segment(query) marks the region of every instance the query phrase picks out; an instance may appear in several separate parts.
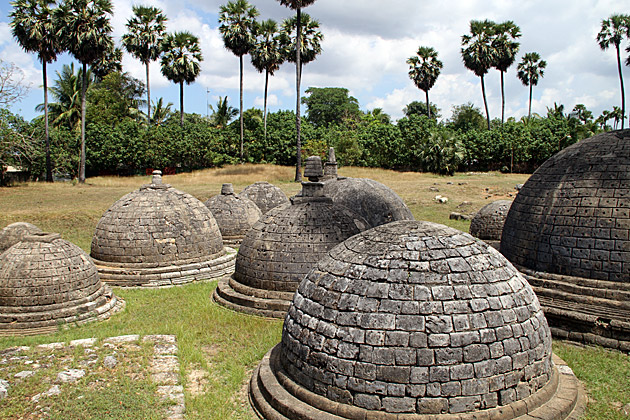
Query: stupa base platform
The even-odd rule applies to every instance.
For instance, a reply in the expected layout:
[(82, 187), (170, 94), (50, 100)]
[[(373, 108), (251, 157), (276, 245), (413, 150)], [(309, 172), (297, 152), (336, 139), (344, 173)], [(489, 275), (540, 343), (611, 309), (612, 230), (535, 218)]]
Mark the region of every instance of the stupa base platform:
[(555, 337), (590, 344), (595, 344), (630, 353), (630, 286), (617, 282), (598, 280), (539, 272), (521, 267), (517, 267), (530, 283), (540, 302), (550, 327), (552, 333)]
[(92, 297), (85, 298), (78, 301), (61, 304), (44, 305), (33, 308), (28, 308), (28, 312), (24, 312), (22, 308), (0, 307), (0, 337), (15, 336), (28, 336), (54, 333), (60, 330), (91, 322), (104, 320), (109, 318), (114, 314), (124, 309), (125, 301), (113, 294), (107, 286), (106, 291), (99, 291), (100, 296), (92, 301)]
[(236, 252), (233, 248), (225, 247), (222, 252), (211, 256), (205, 261), (187, 260), (175, 261), (168, 265), (163, 265), (148, 263), (140, 263), (136, 264), (128, 263), (111, 263), (93, 259), (99, 273), (101, 280), (113, 286), (128, 287), (146, 287), (153, 288), (177, 286), (195, 282), (216, 280), (234, 272)]
[(229, 278), (224, 278), (220, 280), (217, 287), (213, 293), (212, 298), (215, 302), (223, 306), (236, 311), (264, 317), (277, 318), (284, 318), (287, 312), (293, 297), (294, 292), (279, 292), (253, 288), (242, 284), (238, 282), (232, 276)]
[(280, 343), (267, 353), (253, 375), (249, 387), (249, 399), (254, 410), (261, 419), (272, 420), (339, 420), (343, 419), (414, 420), (477, 420), (481, 419), (494, 420), (578, 420), (584, 412), (587, 400), (583, 387), (571, 370), (558, 356), (553, 356), (554, 366), (550, 381), (538, 391), (528, 397), (510, 404), (473, 412), (453, 414), (388, 413), (383, 411), (368, 410), (355, 406), (332, 401), (320, 395), (312, 393), (293, 381), (282, 369)]

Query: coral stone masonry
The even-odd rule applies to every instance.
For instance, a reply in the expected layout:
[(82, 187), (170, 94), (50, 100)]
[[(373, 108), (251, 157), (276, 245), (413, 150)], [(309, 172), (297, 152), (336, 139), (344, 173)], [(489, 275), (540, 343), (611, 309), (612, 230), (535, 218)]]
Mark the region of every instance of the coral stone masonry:
[(281, 343), (266, 356), (250, 383), (250, 396), (255, 410), (265, 419), (375, 418), (382, 419), (456, 419), (491, 418), (512, 419), (530, 413), (534, 418), (563, 419), (576, 410), (581, 390), (574, 376), (562, 377), (552, 362), (551, 335), (537, 298), (529, 285), (513, 266), (493, 248), (469, 235), (448, 227), (427, 222), (401, 221), (377, 227), (354, 236), (332, 249), (301, 282), (285, 319)]
[(630, 190), (630, 130), (620, 130), (597, 135), (566, 148), (548, 160), (532, 175), (519, 192), (507, 216), (501, 241), (501, 252), (524, 273), (538, 295), (553, 332), (558, 336), (630, 351)]
[(0, 254), (1, 254), (13, 245), (17, 243), (29, 234), (40, 233), (42, 232), (40, 228), (32, 224), (23, 222), (17, 222), (7, 226), (0, 231)]
[(264, 316), (283, 317), (299, 282), (330, 249), (347, 238), (367, 228), (367, 222), (359, 215), (347, 208), (333, 203), (323, 192), (323, 183), (319, 182), (322, 172), (321, 159), (312, 157), (306, 160), (304, 176), (310, 180), (302, 183), (303, 189), (300, 195), (292, 198), (291, 203), (274, 208), (267, 213), (248, 231), (238, 251), (235, 273), (229, 280), (221, 280), (213, 296), (218, 303), (233, 309)]
[(102, 280), (117, 286), (172, 286), (200, 280), (215, 279), (233, 271), (235, 251), (224, 246), (220, 230), (212, 214), (202, 202), (188, 194), (162, 183), (160, 171), (155, 171), (152, 183), (126, 195), (111, 206), (99, 220), (92, 242), (91, 255), (99, 270)]
[(267, 213), (271, 209), (280, 205), (288, 203), (289, 200), (284, 192), (278, 187), (264, 181), (259, 181), (245, 188), (242, 192), (238, 194), (239, 197), (246, 198), (254, 202), (259, 208), (263, 214)]
[(498, 200), (484, 206), (476, 213), (471, 222), (470, 227), (470, 234), (487, 242), (498, 249), (506, 217), (512, 204), (512, 200)]
[(86, 253), (78, 247), (62, 239), (57, 233), (37, 233), (24, 236), (22, 240), (3, 253), (0, 263), (0, 336), (42, 334), (55, 332), (60, 327), (65, 325), (105, 319), (115, 312), (122, 308), (124, 302), (112, 294), (111, 290), (101, 282), (96, 268)]
[(254, 202), (243, 196), (235, 195), (232, 184), (227, 183), (222, 185), (221, 194), (211, 198), (204, 203), (212, 213), (218, 225), (222, 235), (224, 244), (230, 246), (238, 246), (249, 229), (259, 220), (262, 215), (261, 211)]

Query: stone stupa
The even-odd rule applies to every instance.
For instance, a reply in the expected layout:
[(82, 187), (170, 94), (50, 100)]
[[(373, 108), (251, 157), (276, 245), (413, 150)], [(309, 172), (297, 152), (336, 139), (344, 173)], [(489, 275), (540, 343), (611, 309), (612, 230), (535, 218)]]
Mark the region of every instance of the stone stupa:
[(559, 337), (630, 351), (630, 130), (619, 130), (600, 134), (567, 147), (546, 161), (525, 183), (514, 200), (504, 226), (500, 250), (524, 274), (538, 295), (553, 333)]
[(255, 203), (243, 196), (235, 195), (232, 184), (228, 183), (222, 185), (221, 194), (212, 197), (204, 203), (212, 213), (218, 225), (222, 235), (224, 244), (228, 246), (238, 246), (249, 229), (259, 220), (262, 215), (261, 211)]
[(16, 336), (54, 333), (61, 327), (109, 318), (114, 313), (124, 307), (124, 302), (113, 294), (109, 287), (102, 284), (95, 266), (87, 254), (77, 246), (61, 238), (59, 234), (40, 232), (26, 235), (2, 254), (0, 261), (0, 336)]
[(467, 234), (445, 226), (427, 222), (399, 221), (373, 228), (350, 238), (331, 250), (301, 282), (285, 319), (281, 342), (265, 356), (250, 381), (250, 401), (257, 414), (267, 420), (286, 419), (297, 420), (345, 419), (423, 420), (532, 419), (559, 420), (577, 417), (585, 409), (585, 395), (580, 383), (565, 364), (552, 354), (550, 331), (538, 301), (530, 286), (514, 267), (494, 249)]
[(289, 200), (285, 193), (278, 187), (265, 181), (260, 181), (246, 187), (238, 196), (241, 197), (246, 198), (254, 202), (259, 208), (264, 215), (271, 209), (289, 202)]
[(499, 247), (503, 228), (507, 215), (512, 204), (512, 200), (497, 200), (482, 207), (474, 216), (471, 222), (469, 231), (471, 235), (485, 241), (496, 249), (500, 248)]
[(40, 228), (32, 224), (23, 222), (17, 222), (9, 225), (0, 230), (0, 255), (9, 248), (23, 239), (27, 235), (43, 232)]
[(335, 203), (351, 209), (365, 218), (371, 228), (394, 221), (405, 220), (414, 220), (412, 213), (403, 201), (393, 190), (381, 183), (367, 178), (338, 177), (336, 158), (334, 148), (330, 147), (327, 161), (324, 168), (325, 194), (331, 197)]
[(317, 157), (309, 157), (305, 163), (304, 176), (310, 181), (302, 183), (302, 192), (291, 199), (290, 203), (274, 208), (267, 213), (248, 231), (238, 251), (235, 271), (231, 278), (221, 280), (213, 296), (215, 301), (227, 307), (240, 311), (259, 315), (279, 318), (285, 315), (295, 290), (304, 276), (331, 248), (351, 236), (367, 228), (367, 222), (359, 215), (347, 208), (336, 204), (328, 197), (323, 194), (324, 184), (319, 181), (322, 175), (321, 159)]
[(193, 196), (162, 183), (161, 171), (154, 171), (152, 183), (122, 197), (106, 211), (98, 222), (92, 242), (91, 255), (99, 270), (102, 280), (117, 286), (133, 286), (156, 287), (178, 285), (198, 281), (217, 279), (233, 271), (236, 252), (232, 248), (224, 247), (220, 230), (212, 214), (204, 204)]

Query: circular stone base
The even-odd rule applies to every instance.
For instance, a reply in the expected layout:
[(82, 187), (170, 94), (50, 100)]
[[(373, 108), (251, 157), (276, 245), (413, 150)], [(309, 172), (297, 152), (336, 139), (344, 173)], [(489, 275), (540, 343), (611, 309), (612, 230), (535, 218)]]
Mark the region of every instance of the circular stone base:
[(0, 307), (0, 337), (7, 336), (25, 336), (56, 333), (60, 329), (95, 321), (101, 321), (122, 310), (125, 306), (125, 301), (113, 294), (109, 287), (103, 286), (104, 290), (100, 291), (101, 297), (93, 301), (86, 299), (76, 302), (39, 306), (26, 313), (22, 307), (18, 312), (15, 308)]
[(553, 274), (540, 272), (516, 266), (531, 285), (539, 300), (549, 324), (552, 334), (558, 338), (599, 345), (623, 351), (630, 352), (630, 297), (630, 286), (622, 283)]
[(272, 420), (368, 419), (391, 420), (473, 420), (478, 419), (499, 420), (529, 420), (540, 419), (551, 420), (578, 419), (583, 413), (586, 406), (586, 396), (582, 386), (571, 370), (561, 359), (554, 355), (553, 360), (555, 365), (551, 379), (544, 387), (534, 394), (522, 400), (503, 406), (469, 413), (449, 414), (428, 414), (388, 413), (380, 411), (373, 411), (346, 404), (335, 402), (307, 390), (291, 380), (283, 369), (280, 362), (281, 353), (279, 344), (266, 354), (261, 363), (254, 372), (249, 388), (249, 399), (254, 410), (261, 419)]
[(237, 282), (232, 275), (229, 279), (224, 278), (220, 280), (217, 287), (213, 293), (212, 299), (219, 304), (233, 310), (259, 316), (275, 318), (284, 318), (287, 312), (294, 294), (293, 292), (280, 292), (253, 288)]
[(125, 287), (167, 287), (186, 284), (197, 281), (208, 281), (217, 279), (233, 272), (236, 256), (236, 251), (226, 246), (221, 253), (210, 256), (208, 260), (203, 261), (191, 260), (175, 261), (167, 266), (149, 263), (136, 264), (130, 263), (111, 263), (94, 259), (93, 260), (98, 270), (101, 280), (111, 285)]

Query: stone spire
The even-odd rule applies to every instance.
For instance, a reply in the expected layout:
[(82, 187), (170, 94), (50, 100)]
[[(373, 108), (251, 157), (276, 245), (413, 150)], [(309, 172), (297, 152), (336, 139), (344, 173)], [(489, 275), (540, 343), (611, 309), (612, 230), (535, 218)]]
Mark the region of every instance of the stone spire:
[(229, 183), (224, 183), (223, 185), (222, 183), (221, 194), (222, 195), (234, 195), (234, 193), (233, 184)]
[(162, 172), (158, 170), (154, 170), (152, 174), (152, 184), (157, 185), (161, 185), (162, 183)]
[(318, 156), (311, 156), (306, 159), (304, 167), (304, 176), (309, 180), (302, 182), (302, 192), (292, 199), (294, 204), (315, 199), (318, 200), (332, 200), (324, 196), (324, 183), (321, 181), (323, 177), (323, 170), (321, 158)]
[(326, 163), (324, 167), (324, 175), (322, 179), (324, 181), (332, 180), (333, 179), (337, 179), (338, 175), (337, 170), (338, 168), (336, 160), (334, 148), (330, 146), (328, 153), (328, 158)]

